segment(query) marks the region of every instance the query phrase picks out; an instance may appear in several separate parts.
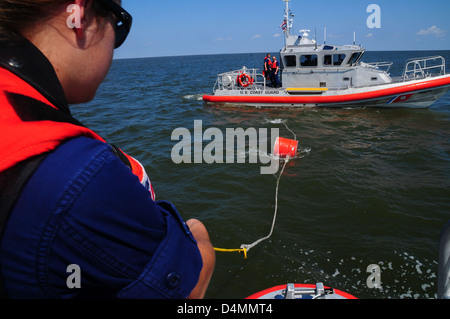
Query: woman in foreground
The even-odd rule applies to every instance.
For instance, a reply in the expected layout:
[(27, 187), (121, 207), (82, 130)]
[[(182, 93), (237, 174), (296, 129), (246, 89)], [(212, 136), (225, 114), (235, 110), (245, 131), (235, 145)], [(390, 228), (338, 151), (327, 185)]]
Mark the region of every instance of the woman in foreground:
[(110, 145), (97, 134), (72, 117), (68, 105), (87, 102), (93, 99), (98, 88), (105, 78), (112, 63), (113, 51), (124, 42), (130, 30), (132, 17), (114, 0), (10, 0), (0, 2), (0, 262), (0, 291), (3, 298), (37, 299), (52, 298), (122, 298), (126, 299), (167, 298), (203, 298), (212, 275), (215, 262), (214, 250), (205, 227), (199, 220), (184, 221), (173, 205), (167, 202), (157, 202), (149, 179), (142, 165), (115, 146)]

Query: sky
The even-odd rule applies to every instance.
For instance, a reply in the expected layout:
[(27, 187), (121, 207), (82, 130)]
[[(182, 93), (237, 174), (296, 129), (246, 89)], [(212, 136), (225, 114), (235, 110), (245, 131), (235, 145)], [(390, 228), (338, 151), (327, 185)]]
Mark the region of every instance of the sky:
[[(138, 0), (123, 0), (122, 5), (133, 17), (133, 25), (129, 37), (122, 47), (116, 50), (115, 58), (132, 58), (239, 53), (253, 53), (278, 52), (284, 43), (280, 26), (283, 21), (285, 3), (281, 0), (174, 0), (170, 1)], [(326, 43), (335, 45), (352, 44), (356, 32), (356, 43), (371, 51), (424, 50), (450, 50), (450, 0), (317, 0), (313, 1), (293, 0), (289, 3), (291, 10), (295, 15), (292, 33), (299, 34), (299, 29), (309, 29), (311, 38), (316, 37), (318, 43), (323, 43), (326, 28)], [(367, 20), (374, 22), (373, 17), (374, 11), (366, 12), (370, 4), (379, 5), (380, 28), (369, 28)]]

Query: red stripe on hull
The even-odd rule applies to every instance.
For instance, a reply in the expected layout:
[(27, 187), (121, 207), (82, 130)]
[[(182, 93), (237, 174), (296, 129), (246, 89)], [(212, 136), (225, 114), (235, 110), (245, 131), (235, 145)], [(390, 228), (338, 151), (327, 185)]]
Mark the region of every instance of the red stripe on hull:
[[(244, 299), (253, 300), (260, 299), (268, 295), (276, 292), (280, 292), (281, 293), (285, 288), (286, 290), (286, 285), (282, 285), (274, 287), (273, 287), (254, 294)], [(334, 289), (335, 293), (342, 297), (346, 299), (357, 299), (356, 297), (346, 292), (341, 291), (336, 289)], [(312, 289), (316, 288), (316, 285), (306, 284), (295, 284), (295, 288), (308, 288)], [(330, 289), (330, 287), (323, 287), (326, 289)]]
[(269, 96), (218, 96), (206, 95), (202, 97), (205, 102), (232, 103), (248, 103), (281, 104), (327, 104), (331, 103), (335, 104), (376, 99), (391, 96), (425, 90), (433, 88), (441, 87), (450, 85), (450, 76), (444, 78), (406, 85), (398, 87), (367, 92), (332, 96), (304, 96), (300, 97), (296, 96), (287, 97)]

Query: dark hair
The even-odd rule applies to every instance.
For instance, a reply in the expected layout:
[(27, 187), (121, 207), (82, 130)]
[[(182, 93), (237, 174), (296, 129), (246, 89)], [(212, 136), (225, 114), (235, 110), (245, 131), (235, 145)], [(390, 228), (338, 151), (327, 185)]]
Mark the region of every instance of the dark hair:
[[(67, 7), (71, 2), (68, 0), (0, 0), (0, 39), (18, 39), (23, 33), (23, 32), (54, 14), (60, 9), (62, 5), (66, 3)], [(109, 12), (95, 0), (93, 0), (93, 8), (98, 16), (105, 17)]]

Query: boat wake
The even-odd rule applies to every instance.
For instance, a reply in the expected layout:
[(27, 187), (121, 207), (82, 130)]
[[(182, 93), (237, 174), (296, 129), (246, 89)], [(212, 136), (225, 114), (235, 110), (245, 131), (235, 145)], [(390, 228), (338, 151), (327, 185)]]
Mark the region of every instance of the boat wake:
[(202, 101), (203, 99), (203, 95), (201, 94), (193, 94), (195, 95), (189, 94), (191, 95), (187, 95), (183, 96), (183, 99), (187, 100), (191, 100)]
[(277, 124), (282, 124), (286, 122), (286, 120), (280, 119), (274, 119), (272, 120), (268, 119), (267, 118), (266, 123)]

